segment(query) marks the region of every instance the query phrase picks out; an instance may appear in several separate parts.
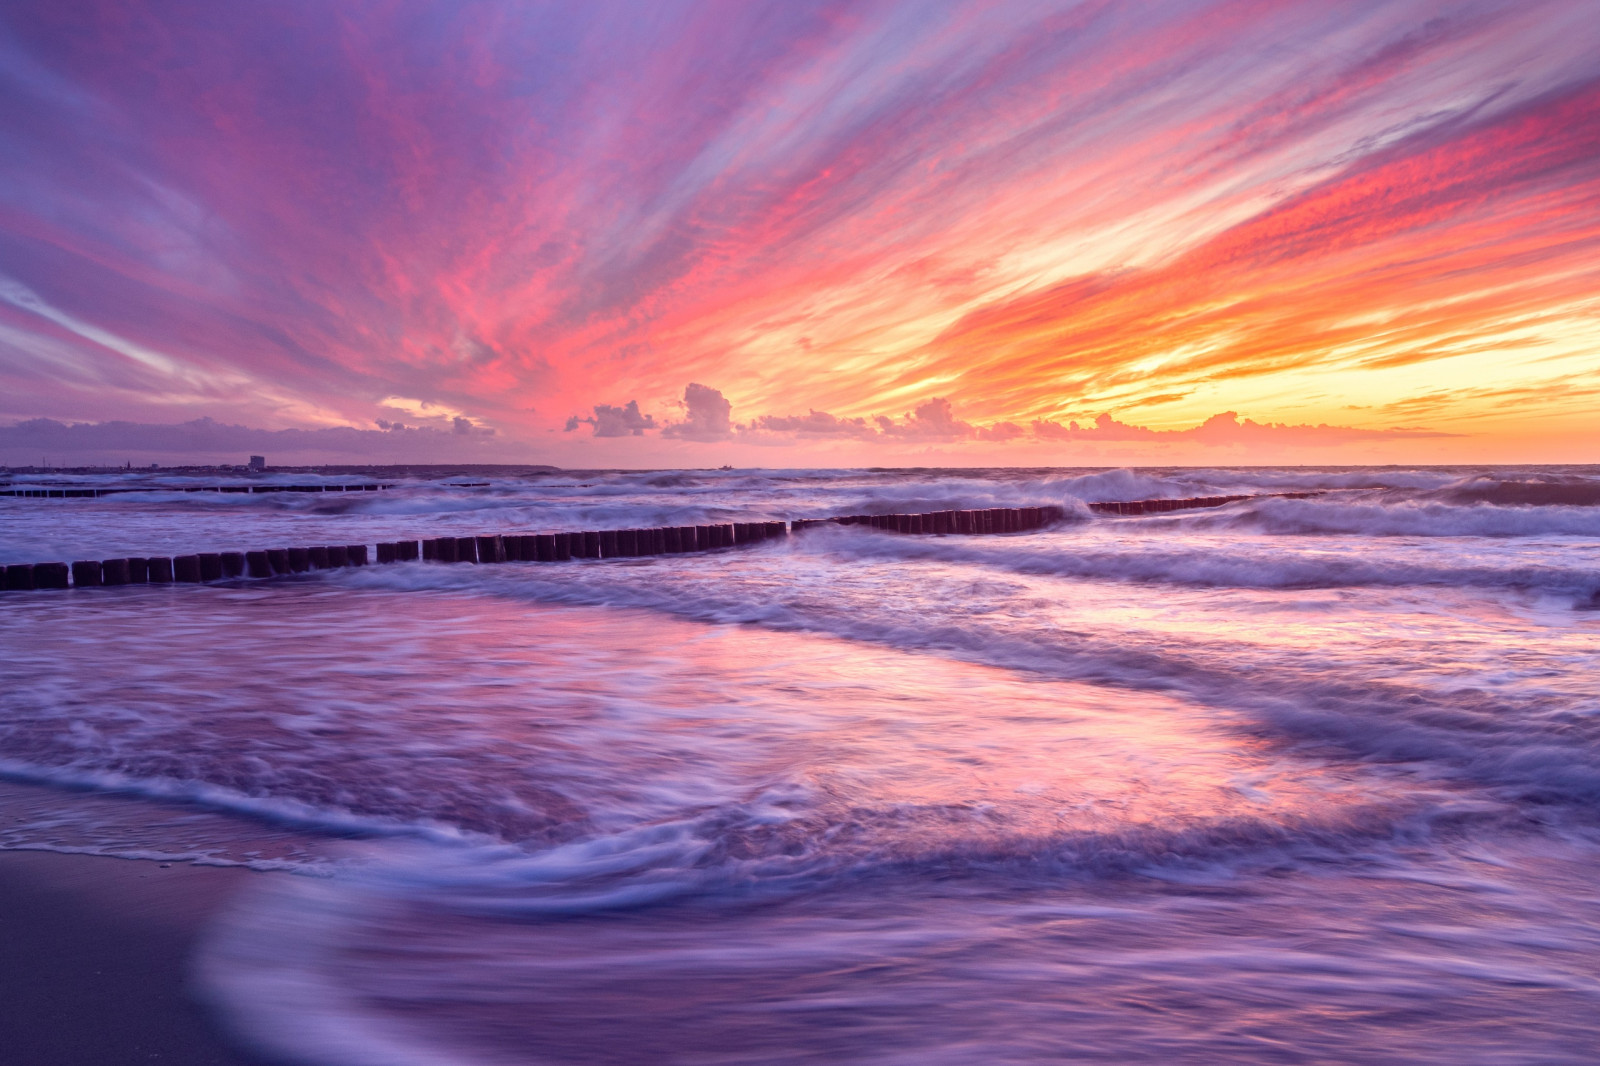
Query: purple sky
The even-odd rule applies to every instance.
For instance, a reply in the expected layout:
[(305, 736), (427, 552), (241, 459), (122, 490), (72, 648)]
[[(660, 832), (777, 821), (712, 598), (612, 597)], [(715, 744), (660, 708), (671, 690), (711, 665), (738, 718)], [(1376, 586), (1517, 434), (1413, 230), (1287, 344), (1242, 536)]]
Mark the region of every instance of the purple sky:
[[(487, 459), (584, 465), (1253, 461), (1578, 460), (1595, 457), (1600, 389), (1600, 18), (1587, 2), (1161, 3), (102, 3), (14, 0), (0, 12), (0, 462), (33, 462), (48, 443), (105, 459), (228, 458), (217, 430), (148, 429), (211, 418), (304, 457)], [(35, 420), (121, 424), (76, 438)]]

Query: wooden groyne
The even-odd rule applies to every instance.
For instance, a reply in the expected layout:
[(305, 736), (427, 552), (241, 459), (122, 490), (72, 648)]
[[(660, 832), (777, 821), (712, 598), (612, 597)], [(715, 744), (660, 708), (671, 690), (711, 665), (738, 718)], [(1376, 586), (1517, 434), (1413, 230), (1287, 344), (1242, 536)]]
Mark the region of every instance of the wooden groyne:
[(171, 557), (142, 557), (5, 565), (0, 587), (13, 591), (140, 584), (207, 583), (245, 578), (265, 578), (361, 566), (416, 561), (483, 564), (518, 562), (555, 562), (711, 551), (739, 547), (789, 535), (789, 524), (777, 521), (641, 529), (621, 529), (542, 534), (498, 534), (384, 542), (369, 556), (368, 545), (325, 545), (242, 552), (201, 553)]
[[(937, 535), (995, 535), (1030, 532), (1063, 520), (1067, 510), (1060, 505), (873, 515), (848, 515), (817, 519), (553, 533), (456, 536), (379, 543), (369, 556), (368, 545), (328, 545), (182, 555), (174, 557), (135, 557), (7, 565), (0, 569), (0, 587), (12, 591), (168, 583), (207, 583), (247, 578), (260, 579), (318, 571), (418, 561), (443, 564), (550, 563), (582, 559), (610, 559), (714, 551), (742, 547), (824, 526), (861, 526), (891, 533)], [(1138, 515), (1222, 505), (1259, 496), (1227, 496), (1190, 499), (1097, 503), (1087, 505), (1099, 514)], [(1305, 498), (1319, 493), (1274, 494), (1286, 498)], [(302, 491), (294, 487), (280, 487), (275, 491)]]
[(1024, 532), (1036, 529), (1060, 520), (1065, 516), (1065, 509), (1058, 506), (943, 511), (911, 514), (856, 515), (796, 521), (790, 524), (794, 531), (825, 525), (860, 525), (890, 532), (913, 534), (976, 535)]
[(1159, 499), (1139, 501), (1096, 502), (1087, 505), (1090, 510), (1099, 513), (1125, 515), (1145, 515), (1192, 509), (1219, 507), (1234, 502), (1270, 498), (1301, 499), (1322, 496), (1322, 492), (1296, 492), (1171, 499)]
[(102, 488), (38, 487), (0, 486), (0, 497), (45, 499), (76, 498), (93, 498), (132, 493), (171, 492), (239, 494), (357, 492), (379, 491), (395, 487), (390, 484), (360, 484), (356, 485), (235, 485), (215, 486), (126, 486)]

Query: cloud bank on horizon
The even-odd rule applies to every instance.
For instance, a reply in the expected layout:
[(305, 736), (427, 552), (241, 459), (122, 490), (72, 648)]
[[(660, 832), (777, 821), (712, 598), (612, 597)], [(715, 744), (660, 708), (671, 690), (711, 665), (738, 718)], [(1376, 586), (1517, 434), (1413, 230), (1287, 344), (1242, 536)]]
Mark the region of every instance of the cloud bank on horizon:
[(913, 456), (988, 462), (1299, 453), (1328, 457), (1593, 459), (1600, 429), (1600, 22), (1584, 0), (1502, 3), (1405, 0), (1328, 5), (1182, 0), (1136, 5), (1101, 2), (483, 3), (218, 4), (16, 0), (0, 11), (0, 415), (20, 449), (57, 423), (105, 423), (96, 447), (140, 449), (198, 421), (327, 435), (293, 439), (378, 458), (410, 445), (540, 462), (651, 465), (782, 454), (784, 466)]

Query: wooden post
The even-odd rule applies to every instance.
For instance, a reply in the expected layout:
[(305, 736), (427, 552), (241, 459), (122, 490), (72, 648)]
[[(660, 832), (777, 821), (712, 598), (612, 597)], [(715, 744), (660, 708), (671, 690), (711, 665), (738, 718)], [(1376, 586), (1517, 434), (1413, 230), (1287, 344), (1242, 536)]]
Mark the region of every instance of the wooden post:
[(351, 545), (346, 547), (347, 557), (347, 564), (351, 566), (365, 566), (368, 562), (367, 544)]
[(173, 579), (172, 559), (164, 557), (154, 557), (146, 559), (147, 569), (147, 579), (149, 583), (157, 583), (162, 584), (171, 583)]
[(320, 570), (330, 569), (332, 565), (327, 547), (323, 546), (311, 546), (306, 549), (309, 561), (309, 569)]
[(33, 589), (63, 589), (69, 587), (69, 566), (63, 562), (48, 562), (33, 564)]
[(246, 553), (246, 567), (249, 578), (268, 578), (273, 576), (273, 570), (266, 551), (251, 551)]
[(600, 557), (605, 558), (613, 558), (620, 554), (618, 532), (614, 530), (604, 530), (599, 532), (600, 542)]
[(479, 563), (499, 563), (505, 561), (505, 551), (502, 538), (497, 535), (484, 535), (475, 538), (476, 558)]
[(11, 591), (24, 591), (34, 589), (34, 564), (10, 564), (4, 568), (5, 588)]
[(235, 552), (219, 553), (219, 557), (223, 578), (236, 578), (242, 576), (245, 572), (245, 558), (243, 553)]
[(100, 565), (101, 569), (101, 585), (125, 585), (129, 583), (129, 572), (128, 561), (125, 557), (117, 559), (103, 560)]
[(343, 568), (349, 565), (348, 552), (347, 547), (342, 545), (330, 545), (323, 548), (327, 558), (329, 568)]
[(417, 561), (419, 557), (419, 543), (415, 540), (396, 541), (396, 561)]

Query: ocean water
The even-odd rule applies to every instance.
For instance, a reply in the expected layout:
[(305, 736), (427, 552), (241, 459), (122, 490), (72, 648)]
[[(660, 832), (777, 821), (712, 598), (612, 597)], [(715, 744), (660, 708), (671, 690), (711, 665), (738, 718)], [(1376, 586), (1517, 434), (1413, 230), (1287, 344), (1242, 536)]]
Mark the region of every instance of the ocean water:
[[(497, 1066), (501, 1064), (1594, 1063), (1600, 1056), (1600, 468), (669, 472), (403, 479), (381, 494), (195, 495), (144, 474), (89, 479), (150, 490), (94, 500), (0, 500), (0, 563), (467, 535), (1039, 504), (1065, 505), (1067, 519), (1037, 533), (915, 538), (844, 526), (715, 554), (480, 567), (415, 563), (229, 584), (2, 594), (0, 617), (0, 844), (275, 868), (213, 928), (194, 964), (209, 1004), (241, 1042), (288, 1062), (342, 1066)], [(1134, 518), (1091, 514), (1085, 501), (1313, 490), (1325, 494)]]

